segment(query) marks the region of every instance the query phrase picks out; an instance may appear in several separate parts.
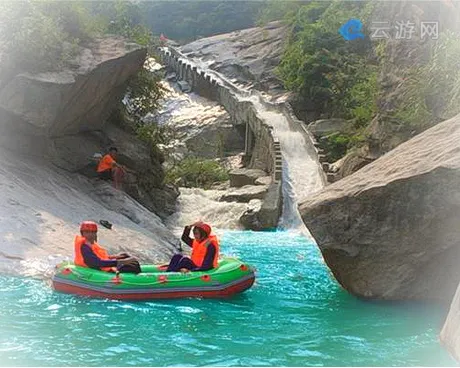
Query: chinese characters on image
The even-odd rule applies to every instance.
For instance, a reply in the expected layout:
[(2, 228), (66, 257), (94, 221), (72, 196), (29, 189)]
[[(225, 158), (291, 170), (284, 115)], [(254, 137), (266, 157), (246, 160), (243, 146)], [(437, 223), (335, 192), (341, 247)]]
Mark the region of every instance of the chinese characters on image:
[(421, 21), (419, 29), (414, 22), (406, 21), (396, 21), (393, 25), (388, 21), (381, 22), (375, 21), (371, 23), (370, 30), (372, 31), (370, 38), (375, 40), (382, 39), (389, 39), (393, 37), (396, 39), (411, 39), (418, 34), (422, 40), (429, 38), (430, 39), (437, 40), (439, 35), (439, 23), (436, 21)]

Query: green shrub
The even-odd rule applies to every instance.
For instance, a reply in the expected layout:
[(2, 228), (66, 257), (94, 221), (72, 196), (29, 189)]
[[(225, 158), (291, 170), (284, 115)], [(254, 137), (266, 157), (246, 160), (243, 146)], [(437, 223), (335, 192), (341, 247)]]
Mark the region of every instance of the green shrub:
[(337, 133), (324, 137), (321, 141), (321, 145), (325, 150), (328, 163), (329, 162), (335, 162), (346, 154), (350, 141), (350, 136), (338, 133)]
[(460, 112), (460, 37), (453, 32), (445, 31), (440, 34), (439, 39), (432, 47), (430, 59), (425, 65), (413, 68), (408, 72), (399, 94), (399, 104), (391, 116), (419, 131), (423, 130), (432, 125), (452, 117)]
[(350, 149), (354, 147), (361, 146), (365, 142), (365, 138), (363, 134), (359, 130), (354, 133), (334, 133), (324, 137), (321, 140), (321, 147), (325, 150), (326, 156), (328, 162), (334, 162), (345, 156)]
[(128, 83), (127, 90), (127, 94), (130, 100), (130, 104), (126, 107), (129, 113), (139, 118), (143, 118), (146, 114), (155, 110), (159, 107), (160, 100), (164, 95), (166, 89), (160, 84), (161, 78), (157, 75), (146, 70), (143, 67), (136, 75), (132, 77)]
[(136, 133), (138, 137), (145, 142), (152, 143), (156, 145), (160, 144), (164, 145), (169, 144), (171, 140), (175, 138), (175, 131), (171, 127), (163, 125), (159, 125), (155, 123), (151, 123), (147, 124), (139, 123), (136, 129)]
[(324, 2), (313, 1), (302, 6), (295, 12), (288, 13), (287, 20), (291, 30), (288, 43), (276, 72), (283, 82), (286, 88), (299, 94), (301, 99), (312, 102), (321, 115), (331, 117), (353, 118), (365, 125), (376, 112), (376, 99), (378, 91), (377, 80), (378, 69), (371, 62), (369, 56), (372, 51), (372, 42), (367, 38), (347, 41), (337, 32), (341, 25), (352, 18), (360, 18), (365, 24), (371, 12), (372, 3), (368, 2), (346, 1), (338, 1)]
[(377, 81), (378, 73), (377, 67), (368, 66), (366, 67), (362, 67), (360, 72), (351, 88), (344, 98), (344, 108), (347, 110), (344, 114), (345, 118), (351, 118), (355, 120), (355, 128), (362, 128), (370, 122), (377, 112), (377, 106), (376, 102), (379, 90)]
[(209, 189), (212, 184), (217, 182), (221, 182), (229, 179), (228, 171), (222, 167), (219, 163), (213, 160), (209, 160), (192, 157), (188, 157), (181, 161), (173, 167), (167, 170), (165, 179), (167, 183), (175, 183), (179, 182), (180, 185), (187, 187), (197, 187), (207, 189)]

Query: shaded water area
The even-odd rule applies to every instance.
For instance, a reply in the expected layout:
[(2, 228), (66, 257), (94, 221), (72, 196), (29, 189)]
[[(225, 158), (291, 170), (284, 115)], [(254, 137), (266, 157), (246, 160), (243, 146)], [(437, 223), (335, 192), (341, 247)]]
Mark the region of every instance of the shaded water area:
[(173, 365), (276, 366), (447, 366), (456, 364), (439, 344), (437, 335), (443, 322), (446, 311), (438, 307), (411, 303), (397, 304), (363, 302), (349, 295), (334, 281), (324, 264), (317, 247), (296, 232), (257, 233), (242, 231), (225, 231), (222, 236), (223, 252), (229, 255), (235, 255), (257, 267), (257, 280), (255, 286), (245, 293), (228, 300), (210, 300), (190, 299), (148, 302), (126, 302), (90, 299), (55, 293), (46, 282), (29, 279), (0, 276), (1, 287), (0, 300), (0, 365), (83, 366), (169, 366)]

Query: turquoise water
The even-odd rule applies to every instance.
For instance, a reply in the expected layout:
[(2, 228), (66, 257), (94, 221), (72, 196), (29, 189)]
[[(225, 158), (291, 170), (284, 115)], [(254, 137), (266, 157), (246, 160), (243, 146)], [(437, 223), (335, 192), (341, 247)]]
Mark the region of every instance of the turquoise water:
[(344, 292), (331, 277), (321, 258), (319, 251), (303, 237), (289, 232), (266, 233), (228, 232), (222, 237), (223, 251), (228, 254), (236, 255), (256, 266), (258, 279), (255, 286), (245, 293), (230, 300), (184, 300), (132, 303), (103, 300), (92, 300), (53, 292), (47, 283), (23, 278), (0, 277), (0, 366), (66, 366), (191, 366), (202, 365), (225, 366), (453, 366), (454, 362), (439, 344), (437, 336), (446, 312), (438, 307), (409, 303), (395, 304), (362, 302)]

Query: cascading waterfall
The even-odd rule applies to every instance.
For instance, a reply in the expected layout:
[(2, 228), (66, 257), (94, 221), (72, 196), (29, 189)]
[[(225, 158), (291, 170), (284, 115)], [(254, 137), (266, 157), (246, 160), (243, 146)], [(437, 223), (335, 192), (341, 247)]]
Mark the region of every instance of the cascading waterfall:
[(274, 135), (280, 140), (283, 159), (283, 209), (279, 227), (287, 229), (296, 229), (308, 234), (307, 230), (303, 223), (297, 208), (298, 200), (314, 193), (324, 186), (324, 181), (321, 175), (319, 164), (315, 158), (312, 144), (306, 134), (300, 127), (292, 126), (287, 117), (274, 106), (270, 106), (259, 92), (243, 88), (235, 84), (220, 73), (210, 69), (211, 60), (205, 61), (196, 58), (186, 59), (225, 85), (229, 86), (241, 101), (250, 101), (261, 118), (273, 127)]
[[(162, 108), (153, 116), (147, 116), (147, 120), (152, 117), (160, 124), (165, 124), (173, 127), (179, 135), (169, 146), (163, 148), (174, 155), (174, 159), (178, 160), (187, 155), (187, 150), (181, 139), (181, 135), (187, 136), (199, 134), (205, 125), (217, 124), (226, 112), (223, 108), (215, 102), (202, 97), (194, 93), (187, 94), (182, 92), (171, 83), (162, 82), (167, 92), (162, 104)], [(178, 199), (177, 211), (166, 220), (166, 224), (175, 234), (180, 235), (183, 226), (199, 220), (211, 223), (218, 229), (240, 229), (238, 219), (248, 207), (246, 203), (228, 202), (220, 202), (220, 197), (226, 192), (222, 190), (205, 190), (198, 188), (180, 188), (180, 195)]]
[(240, 228), (238, 221), (239, 217), (243, 214), (248, 204), (235, 202), (220, 202), (219, 199), (224, 193), (224, 191), (218, 190), (205, 190), (198, 188), (180, 188), (180, 196), (178, 199), (178, 211), (168, 218), (166, 225), (175, 233), (179, 235), (182, 231), (182, 227), (200, 220), (212, 224), (214, 228), (221, 229), (236, 229)]
[(308, 196), (322, 188), (324, 184), (321, 175), (318, 164), (309, 148), (306, 135), (300, 131), (293, 129), (285, 115), (278, 111), (270, 109), (264, 104), (261, 95), (253, 95), (248, 98), (255, 106), (259, 114), (267, 123), (273, 127), (274, 134), (280, 141), (283, 158), (283, 173), (282, 177), (283, 185), (283, 199), (284, 203), (282, 215), (279, 226), (283, 228), (297, 229), (305, 231), (305, 227), (300, 216), (297, 206), (298, 200)]

